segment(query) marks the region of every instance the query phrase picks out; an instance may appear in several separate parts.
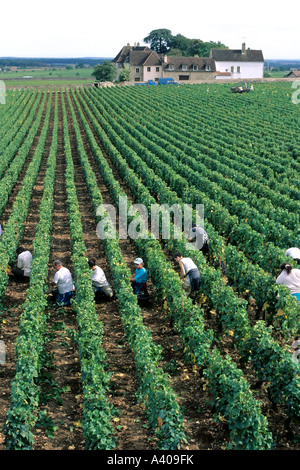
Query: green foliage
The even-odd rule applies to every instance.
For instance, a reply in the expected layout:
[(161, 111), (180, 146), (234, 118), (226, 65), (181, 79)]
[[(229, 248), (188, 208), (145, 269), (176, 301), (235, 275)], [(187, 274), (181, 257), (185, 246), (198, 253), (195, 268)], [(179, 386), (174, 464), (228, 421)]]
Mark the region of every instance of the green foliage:
[[(159, 448), (175, 450), (180, 447), (181, 443), (185, 438), (183, 420), (176, 397), (169, 383), (168, 377), (158, 365), (160, 359), (161, 349), (153, 343), (150, 331), (146, 329), (143, 323), (142, 315), (129, 281), (131, 272), (123, 260), (117, 239), (107, 238), (102, 241), (113, 278), (123, 322), (128, 342), (134, 354), (136, 369), (138, 373), (140, 385), (138, 392), (138, 398), (144, 402), (150, 423), (159, 441)], [(97, 208), (102, 202), (102, 197), (97, 185), (95, 175), (90, 166), (82, 141), (79, 129), (70, 99), (68, 97), (82, 165), (87, 186), (94, 209), (96, 220), (100, 220), (97, 214)], [(109, 188), (115, 188), (115, 194), (117, 198), (120, 190), (114, 179), (113, 175), (106, 162), (103, 168), (106, 183)], [(73, 95), (81, 120), (89, 138), (93, 139), (90, 129), (83, 114), (78, 105), (75, 95)], [(94, 157), (102, 155), (98, 146), (93, 145)], [(163, 416), (162, 424), (158, 425), (158, 417)]]
[(116, 76), (116, 71), (114, 66), (111, 62), (107, 61), (105, 61), (101, 64), (99, 64), (94, 67), (94, 71), (92, 72), (92, 76), (94, 76), (96, 80), (101, 81), (114, 81), (114, 80)]
[(144, 38), (144, 42), (150, 44), (150, 48), (154, 50), (159, 54), (163, 54), (167, 51), (170, 46), (169, 45), (172, 39), (172, 34), (170, 30), (166, 29), (159, 29), (155, 30), (152, 30), (149, 34), (149, 35)]
[[(45, 293), (48, 275), (48, 268), (47, 263), (50, 253), (52, 218), (48, 216), (53, 212), (53, 198), (57, 145), (58, 116), (57, 111), (57, 94), (56, 96), (56, 110), (54, 119), (53, 138), (49, 154), (44, 182), (44, 192), (40, 207), (40, 216), (33, 244), (33, 258), (31, 270), (30, 284), (23, 308), (20, 324), (20, 333), (16, 342), (16, 373), (12, 383), (10, 406), (7, 414), (4, 428), (6, 448), (10, 450), (29, 450), (34, 448), (33, 429), (36, 423), (40, 389), (37, 381), (43, 362), (44, 337), (46, 325), (45, 308), (47, 304)], [(52, 97), (51, 92), (42, 136), (38, 145), (37, 154), (41, 157), (45, 143), (45, 133), (48, 129)], [(28, 174), (29, 179), (37, 177), (32, 167)], [(28, 189), (26, 195), (30, 203), (31, 193)], [(40, 161), (37, 165), (39, 169)]]
[[(187, 299), (181, 288), (179, 280), (168, 264), (157, 240), (145, 239), (141, 237), (135, 241), (139, 252), (145, 260), (159, 296), (166, 299), (169, 311), (173, 317), (180, 336), (184, 344), (188, 360), (203, 367), (212, 366), (214, 369), (215, 356), (208, 354), (212, 338), (209, 331), (204, 331), (201, 310), (196, 306), (192, 306), (189, 299)], [(264, 424), (258, 429), (249, 424), (248, 435), (244, 437), (244, 431), (239, 430), (239, 425), (232, 424), (233, 430), (232, 446), (239, 448), (271, 448), (271, 436), (267, 429), (267, 423), (261, 412), (260, 407), (253, 398), (246, 380), (241, 378), (237, 385), (238, 393), (243, 393), (243, 389), (247, 390), (245, 398), (247, 404), (237, 406), (243, 422), (247, 421), (247, 408), (250, 403), (254, 411), (254, 420)], [(139, 196), (139, 202), (145, 202), (141, 194), (147, 193), (138, 191), (141, 186), (141, 182), (121, 156), (114, 148), (98, 122), (100, 120), (110, 138), (115, 142), (119, 141), (116, 134), (110, 132), (93, 103), (87, 98), (88, 107), (85, 103), (80, 94), (79, 99), (102, 143), (107, 153), (117, 168), (124, 181), (130, 181), (131, 190)], [(106, 161), (98, 150), (98, 146), (85, 121), (83, 114), (78, 105), (78, 110), (94, 153), (99, 169), (110, 192), (116, 204), (118, 204), (118, 197), (123, 193), (118, 183), (114, 180), (113, 175)], [(243, 332), (238, 329), (241, 325), (240, 320), (236, 319), (237, 323), (237, 337), (248, 332), (248, 325), (245, 321), (245, 311), (241, 310), (242, 317), (246, 328)], [(128, 156), (131, 167), (135, 157), (135, 153), (122, 146), (122, 153)], [(216, 375), (213, 380), (218, 387), (223, 386)], [(223, 399), (226, 404), (230, 399), (224, 391)], [(230, 409), (228, 405), (226, 418), (231, 420)], [(93, 110), (97, 119), (91, 114), (89, 107)], [(152, 199), (148, 197), (146, 202), (150, 203)], [(144, 167), (139, 160), (139, 168)], [(229, 313), (232, 307), (224, 312)], [(241, 343), (244, 338), (240, 338)]]
[[(195, 56), (204, 57), (209, 57), (211, 48), (229, 48), (220, 42), (212, 42), (214, 41), (205, 42), (199, 39), (190, 39), (179, 33), (174, 37), (169, 29), (158, 29), (150, 32), (148, 36), (144, 38), (144, 42), (150, 44), (150, 48), (161, 54), (167, 53), (169, 55)], [(179, 52), (174, 54), (174, 50)]]
[[(209, 312), (214, 312), (224, 335), (230, 338), (240, 359), (249, 363), (258, 381), (263, 382), (271, 401), (281, 406), (289, 418), (299, 418), (299, 367), (283, 343), (299, 333), (299, 305), (286, 288), (275, 283), (278, 265), (284, 258), (285, 245), (299, 243), (299, 146), (296, 140), (298, 126), (295, 111), (282, 96), (289, 94), (285, 84), (260, 88), (261, 95), (233, 97), (223, 85), (215, 86), (215, 95), (210, 94), (202, 87), (184, 87), (175, 90), (127, 87), (99, 90), (83, 90), (61, 93), (66, 162), (65, 174), (76, 300), (73, 305), (76, 312), (83, 398), (85, 449), (112, 449), (115, 445), (112, 418), (116, 412), (108, 402), (110, 378), (102, 345), (103, 324), (97, 318), (77, 199), (65, 101), (69, 107), (80, 160), (97, 223), (97, 208), (103, 201), (90, 161), (93, 156), (115, 206), (124, 193), (107, 161), (108, 157), (129, 189), (134, 201), (144, 204), (149, 211), (154, 203), (205, 204), (205, 225), (210, 237), (210, 253), (207, 258), (200, 252), (187, 250), (185, 238), (158, 241), (147, 232), (148, 238), (134, 240), (136, 252), (144, 258), (159, 299), (163, 304), (166, 318), (171, 319), (184, 347), (185, 359), (203, 372), (205, 389), (210, 393), (216, 421), (227, 422), (230, 434), (229, 449), (266, 450), (274, 446), (259, 400), (255, 400), (241, 370), (229, 357), (223, 357), (213, 345), (215, 338), (212, 331), (206, 328), (201, 305)], [(47, 264), (51, 241), (51, 220), (57, 144), (58, 108), (56, 94), (54, 127), (38, 224), (34, 240), (32, 275), (20, 322), (20, 334), (16, 342), (16, 373), (12, 383), (11, 401), (5, 425), (6, 449), (33, 449), (33, 426), (45, 426), (50, 437), (56, 430), (44, 412), (38, 412), (41, 398), (39, 383), (44, 357)], [(139, 384), (136, 397), (144, 404), (149, 423), (158, 440), (159, 449), (177, 450), (186, 439), (182, 414), (166, 368), (160, 368), (162, 349), (153, 342), (151, 332), (144, 326), (141, 312), (129, 281), (130, 271), (123, 259), (118, 240), (107, 239), (102, 242), (118, 296), (118, 304), (129, 347), (133, 352)], [(1, 159), (0, 168), (3, 209), (41, 126), (40, 138), (0, 241), (0, 298), (4, 295), (7, 284), (6, 267), (13, 260), (30, 204), (33, 188), (44, 151), (50, 116), (52, 92), (49, 97), (43, 125), (41, 125), (48, 94), (28, 91), (8, 103), (7, 116), (0, 114)], [(179, 277), (168, 257), (176, 250), (194, 259), (201, 273), (201, 297), (195, 306), (184, 294)], [(250, 324), (247, 310), (249, 296), (265, 320)], [(235, 114), (247, 124), (247, 137), (235, 125)], [(88, 158), (77, 114), (91, 149)], [(187, 39), (178, 35), (178, 44)], [(16, 118), (12, 127), (8, 116)], [(283, 133), (282, 115), (286, 120)]]
[(92, 287), (90, 270), (87, 261), (87, 254), (83, 236), (81, 218), (76, 191), (74, 167), (70, 142), (67, 117), (65, 103), (62, 99), (64, 144), (66, 159), (66, 169), (65, 173), (68, 213), (71, 241), (72, 257), (74, 269), (74, 280), (76, 291), (75, 307), (79, 329), (78, 339), (81, 368), (81, 378), (83, 390), (83, 405), (85, 446), (85, 450), (106, 450), (114, 448), (116, 444), (113, 436), (114, 430), (112, 423), (112, 418), (115, 412), (107, 397), (109, 388), (110, 374), (106, 372), (106, 356), (102, 346), (102, 338), (103, 326), (97, 316), (95, 305), (94, 292)]
[(120, 72), (118, 81), (121, 82), (129, 81), (130, 79), (130, 70), (128, 69), (123, 68)]
[(272, 449), (273, 443), (272, 436), (268, 429), (267, 420), (261, 413), (261, 404), (253, 398), (250, 391), (248, 382), (243, 378), (241, 370), (239, 370), (229, 356), (224, 360), (215, 348), (212, 353), (210, 364), (204, 371), (207, 386), (210, 390), (214, 398), (214, 402), (217, 412), (220, 417), (224, 416), (229, 427), (231, 440), (228, 445), (228, 449), (241, 450), (268, 450)]

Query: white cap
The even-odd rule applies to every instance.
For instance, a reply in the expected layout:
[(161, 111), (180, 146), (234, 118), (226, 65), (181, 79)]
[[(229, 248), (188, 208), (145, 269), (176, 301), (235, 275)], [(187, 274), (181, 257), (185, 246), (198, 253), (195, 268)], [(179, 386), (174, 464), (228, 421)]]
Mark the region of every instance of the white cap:
[(139, 264), (143, 263), (143, 259), (141, 258), (137, 258), (134, 260), (134, 264)]

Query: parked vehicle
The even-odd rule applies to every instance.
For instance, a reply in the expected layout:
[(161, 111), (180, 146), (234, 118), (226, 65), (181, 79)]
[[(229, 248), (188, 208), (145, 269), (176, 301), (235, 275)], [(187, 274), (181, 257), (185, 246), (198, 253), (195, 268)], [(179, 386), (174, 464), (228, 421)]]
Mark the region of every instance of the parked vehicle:
[(178, 85), (179, 83), (172, 78), (170, 77), (166, 77), (164, 78), (160, 78), (158, 83), (160, 84), (158, 85), (167, 85), (171, 84)]
[(178, 81), (177, 83), (173, 78), (168, 77), (170, 78), (165, 77), (167, 78), (159, 78), (158, 83), (152, 79), (151, 79), (146, 82), (136, 82), (135, 85), (167, 85), (171, 84), (178, 85)]
[(237, 86), (231, 87), (231, 91), (234, 93), (242, 93), (252, 91), (254, 90), (253, 85), (251, 85), (250, 89), (245, 82), (244, 82), (242, 86)]
[(135, 85), (157, 85), (157, 81), (156, 83), (155, 81), (151, 79), (146, 82), (136, 82)]

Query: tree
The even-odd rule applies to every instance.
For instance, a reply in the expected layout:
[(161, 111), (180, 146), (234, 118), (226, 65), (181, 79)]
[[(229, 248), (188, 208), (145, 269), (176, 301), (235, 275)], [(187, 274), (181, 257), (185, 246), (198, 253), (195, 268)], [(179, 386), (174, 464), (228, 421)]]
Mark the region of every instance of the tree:
[(158, 29), (150, 32), (148, 36), (144, 38), (143, 42), (150, 44), (150, 48), (160, 54), (167, 52), (170, 47), (173, 37), (171, 31), (168, 29)]
[(114, 66), (111, 62), (107, 61), (105, 61), (101, 64), (97, 64), (94, 68), (94, 72), (93, 70), (92, 75), (93, 76), (99, 81), (114, 81), (114, 80), (116, 76), (116, 71)]
[(210, 50), (207, 45), (208, 44), (199, 39), (191, 39), (188, 51), (188, 55), (193, 56), (205, 57), (209, 56)]
[(212, 48), (227, 49), (229, 48), (219, 41), (217, 42), (211, 41), (205, 42), (200, 39), (190, 39), (181, 34), (173, 35), (169, 29), (158, 29), (150, 32), (148, 36), (144, 38), (144, 42), (150, 44), (150, 48), (158, 53), (170, 55), (174, 55), (206, 57), (210, 57), (210, 51)]
[[(172, 50), (180, 50), (181, 52), (180, 56), (181, 55), (188, 55), (188, 52), (191, 40), (184, 36), (180, 34), (175, 35), (177, 36), (173, 36), (171, 41), (170, 46)], [(170, 56), (171, 54), (171, 49), (169, 52)]]
[(129, 81), (130, 79), (130, 70), (128, 69), (122, 68), (122, 69), (119, 74), (119, 82)]

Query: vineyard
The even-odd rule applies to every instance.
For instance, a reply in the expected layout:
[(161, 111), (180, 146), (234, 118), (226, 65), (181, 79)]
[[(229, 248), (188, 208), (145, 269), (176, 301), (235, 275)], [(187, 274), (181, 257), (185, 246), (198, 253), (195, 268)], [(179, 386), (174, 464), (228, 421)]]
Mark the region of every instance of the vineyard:
[[(143, 87), (119, 86), (108, 88), (72, 87), (8, 90), (5, 105), (0, 105), (0, 222), (3, 230), (0, 239), (0, 340), (5, 344), (6, 360), (0, 366), (0, 450), (228, 450), (300, 450), (300, 363), (294, 345), (300, 337), (299, 315), (300, 305), (287, 288), (275, 283), (287, 248), (300, 245), (300, 179), (299, 106), (293, 103), (291, 82), (256, 83), (254, 93), (233, 95), (228, 84)], [(104, 216), (97, 209), (103, 204), (111, 204), (119, 212), (122, 197), (128, 200), (128, 223), (140, 215), (132, 208), (141, 203), (150, 215), (152, 205), (204, 206), (204, 227), (210, 238), (209, 254), (187, 248), (186, 239), (174, 236), (176, 228), (171, 219), (171, 238), (154, 237), (147, 226), (142, 237), (99, 238), (95, 229)], [(76, 293), (71, 307), (55, 307), (49, 296), (54, 275), (53, 262), (57, 258), (72, 272)], [(183, 291), (179, 267), (172, 257), (176, 251), (191, 257), (201, 273), (201, 288), (194, 303)], [(88, 260), (91, 256), (102, 267), (115, 294), (112, 301), (95, 302)], [(135, 257), (142, 257), (149, 276), (150, 304), (139, 304), (130, 283)], [(17, 283), (8, 276), (7, 269), (15, 264), (16, 249), (20, 245), (31, 251), (33, 258), (29, 283)]]

